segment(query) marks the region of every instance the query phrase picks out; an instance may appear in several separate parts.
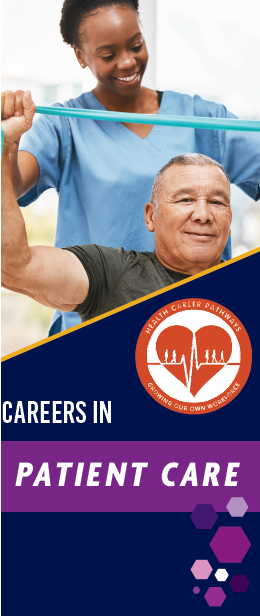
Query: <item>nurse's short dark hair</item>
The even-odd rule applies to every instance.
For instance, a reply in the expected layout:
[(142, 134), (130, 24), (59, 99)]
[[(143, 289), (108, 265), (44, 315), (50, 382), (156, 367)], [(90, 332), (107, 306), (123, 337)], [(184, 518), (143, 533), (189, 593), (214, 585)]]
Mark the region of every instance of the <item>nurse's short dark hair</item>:
[(64, 42), (71, 46), (76, 45), (79, 49), (81, 43), (80, 39), (79, 28), (82, 21), (86, 16), (94, 14), (99, 9), (104, 7), (117, 6), (130, 7), (138, 13), (139, 5), (139, 0), (64, 0), (61, 17), (60, 26), (61, 34)]
[(196, 153), (190, 153), (174, 157), (159, 171), (155, 178), (153, 185), (151, 197), (151, 201), (154, 205), (157, 212), (159, 208), (159, 200), (161, 191), (163, 187), (163, 177), (167, 169), (174, 165), (196, 165), (201, 166), (210, 165), (218, 167), (222, 171), (229, 183), (230, 183), (229, 178), (223, 166), (219, 163), (213, 159), (205, 155)]

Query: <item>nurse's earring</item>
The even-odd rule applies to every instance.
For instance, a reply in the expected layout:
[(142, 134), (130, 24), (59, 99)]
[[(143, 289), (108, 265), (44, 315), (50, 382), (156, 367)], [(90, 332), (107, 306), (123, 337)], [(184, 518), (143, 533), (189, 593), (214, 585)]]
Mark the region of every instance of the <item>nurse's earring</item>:
[(74, 45), (73, 48), (74, 52), (78, 62), (83, 69), (86, 68), (87, 65), (85, 61), (83, 53)]

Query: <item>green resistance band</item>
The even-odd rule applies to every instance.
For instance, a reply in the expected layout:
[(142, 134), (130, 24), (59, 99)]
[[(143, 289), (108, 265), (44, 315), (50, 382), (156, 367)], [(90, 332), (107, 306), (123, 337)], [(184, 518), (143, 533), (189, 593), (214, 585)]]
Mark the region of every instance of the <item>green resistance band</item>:
[[(188, 116), (178, 116), (155, 114), (138, 114), (119, 112), (114, 112), (106, 110), (102, 111), (98, 110), (81, 109), (58, 107), (47, 107), (39, 106), (36, 110), (37, 113), (48, 115), (53, 115), (88, 119), (92, 119), (100, 121), (108, 121), (134, 123), (153, 125), (170, 126), (216, 130), (230, 130), (237, 131), (260, 132), (260, 121), (232, 119), (228, 118), (220, 118)], [(2, 153), (4, 140), (4, 131), (1, 125), (1, 157)]]
[(231, 119), (227, 118), (215, 118), (187, 116), (177, 116), (156, 114), (137, 114), (118, 112), (114, 112), (106, 110), (102, 111), (89, 109), (76, 109), (60, 107), (37, 107), (36, 112), (40, 114), (92, 119), (102, 121), (108, 121), (134, 123), (152, 125), (171, 126), (217, 130), (230, 130), (241, 131), (260, 132), (260, 121)]

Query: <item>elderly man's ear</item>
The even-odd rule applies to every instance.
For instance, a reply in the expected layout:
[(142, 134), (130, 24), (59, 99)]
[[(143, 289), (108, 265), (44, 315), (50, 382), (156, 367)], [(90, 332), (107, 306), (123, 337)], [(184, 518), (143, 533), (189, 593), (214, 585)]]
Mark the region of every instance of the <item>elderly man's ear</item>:
[(145, 216), (145, 221), (147, 228), (150, 232), (154, 232), (155, 228), (155, 222), (156, 212), (154, 204), (150, 202), (148, 202), (145, 206), (144, 212)]

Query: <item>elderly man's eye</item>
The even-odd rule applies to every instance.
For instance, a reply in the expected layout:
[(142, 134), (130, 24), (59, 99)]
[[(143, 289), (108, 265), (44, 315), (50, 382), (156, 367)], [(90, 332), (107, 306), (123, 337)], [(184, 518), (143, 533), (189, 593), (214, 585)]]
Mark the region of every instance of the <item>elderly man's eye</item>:
[(212, 204), (217, 205), (223, 205), (223, 203), (222, 202), (217, 200), (215, 200), (211, 201)]

